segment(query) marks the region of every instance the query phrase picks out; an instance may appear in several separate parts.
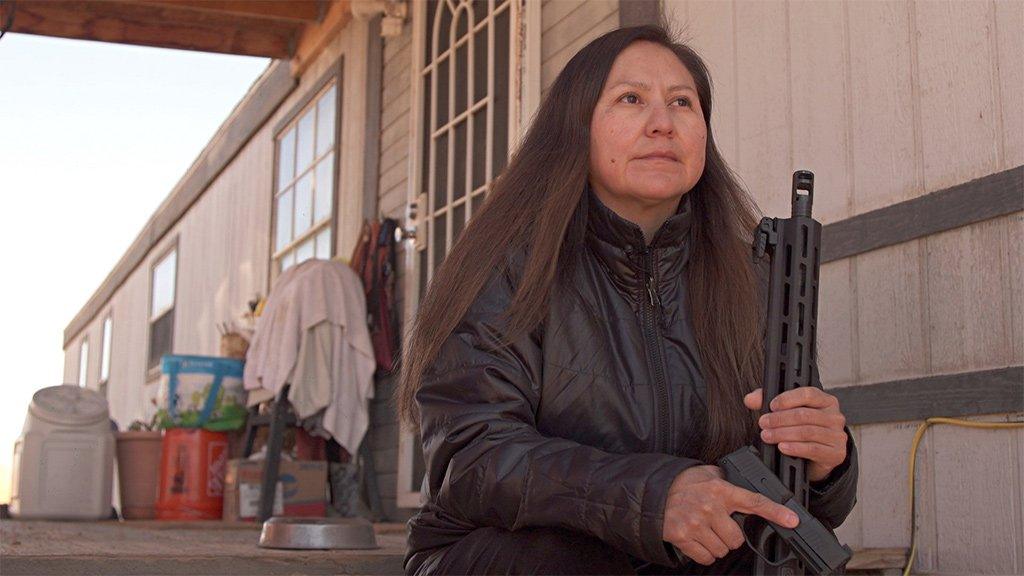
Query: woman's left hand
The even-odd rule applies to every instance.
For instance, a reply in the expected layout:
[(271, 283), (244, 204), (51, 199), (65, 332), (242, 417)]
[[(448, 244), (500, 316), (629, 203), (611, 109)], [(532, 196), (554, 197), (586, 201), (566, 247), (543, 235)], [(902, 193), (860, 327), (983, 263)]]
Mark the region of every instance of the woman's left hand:
[[(778, 444), (779, 451), (789, 456), (804, 458), (808, 460), (807, 474), (810, 481), (819, 481), (825, 479), (833, 469), (845, 461), (847, 454), (847, 435), (844, 429), (846, 420), (840, 409), (838, 399), (816, 387), (807, 386), (787, 391), (775, 397), (771, 403), (771, 412), (760, 416), (761, 440), (768, 444)], [(758, 388), (744, 397), (744, 405), (752, 410), (760, 411), (762, 406), (762, 389)]]

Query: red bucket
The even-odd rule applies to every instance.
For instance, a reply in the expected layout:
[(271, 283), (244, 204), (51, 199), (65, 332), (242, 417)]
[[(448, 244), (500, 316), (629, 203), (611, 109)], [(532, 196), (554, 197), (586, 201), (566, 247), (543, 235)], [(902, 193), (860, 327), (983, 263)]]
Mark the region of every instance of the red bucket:
[(226, 432), (213, 432), (201, 429), (172, 428), (165, 431), (162, 444), (159, 489), (156, 505), (156, 518), (162, 520), (191, 520), (218, 519), (222, 518), (224, 478), (228, 455), (228, 437)]

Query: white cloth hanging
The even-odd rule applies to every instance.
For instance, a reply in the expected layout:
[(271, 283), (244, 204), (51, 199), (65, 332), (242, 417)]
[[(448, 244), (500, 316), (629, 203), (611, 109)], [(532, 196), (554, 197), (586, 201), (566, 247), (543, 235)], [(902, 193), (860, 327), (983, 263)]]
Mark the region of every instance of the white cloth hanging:
[(369, 425), (368, 400), (374, 396), (373, 375), (376, 367), (370, 334), (367, 326), (365, 297), (359, 276), (347, 265), (336, 261), (308, 260), (287, 270), (277, 280), (260, 317), (248, 353), (243, 379), (245, 388), (254, 396), (276, 395), (285, 384), (291, 384), (288, 397), (301, 421), (323, 411), (323, 429), (350, 453), (355, 454)]

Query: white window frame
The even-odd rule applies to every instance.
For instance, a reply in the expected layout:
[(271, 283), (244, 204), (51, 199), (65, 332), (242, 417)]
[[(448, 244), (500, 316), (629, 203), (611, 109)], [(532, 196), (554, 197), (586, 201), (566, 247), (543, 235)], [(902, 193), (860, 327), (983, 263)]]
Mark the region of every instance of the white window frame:
[(98, 382), (101, 387), (109, 381), (110, 374), (111, 360), (112, 332), (112, 313), (108, 311), (101, 325), (100, 352), (100, 369)]
[[(414, 318), (419, 304), (419, 252), (422, 247), (431, 252), (434, 250), (427, 237), (427, 219), (433, 217), (429, 209), (431, 199), (425, 194), (417, 194), (422, 188), (423, 121), (424, 107), (422, 89), (423, 68), (426, 46), (426, 1), (414, 0), (413, 7), (412, 65), (410, 71), (411, 93), (412, 102), (408, 202), (416, 204), (416, 219), (410, 218), (406, 226), (417, 229), (416, 246), (406, 246), (404, 267), (406, 279), (404, 316), (407, 320), (406, 326), (411, 326), (409, 319)], [(541, 2), (533, 0), (509, 0), (510, 28), (509, 103), (510, 109), (508, 114), (509, 156), (514, 152), (525, 130), (523, 119), (531, 119), (540, 101), (541, 91), (540, 65), (541, 13)], [(420, 488), (412, 489), (415, 452), (420, 450), (415, 441), (415, 435), (400, 424), (397, 474), (396, 505), (401, 508), (414, 508), (422, 505)], [(493, 7), (502, 5), (503, 0), (490, 0)], [(452, 233), (450, 225), (446, 231), (450, 246)], [(472, 109), (474, 103), (467, 99), (467, 110)], [(471, 142), (473, 134), (467, 133), (467, 142)], [(455, 99), (454, 93), (449, 92), (449, 100)], [(471, 79), (473, 72), (471, 65), (468, 72)], [(488, 143), (488, 156), (493, 147)], [(486, 98), (494, 97), (491, 91)], [(467, 145), (472, 149), (479, 145)], [(467, 193), (466, 203), (471, 199)], [(494, 9), (488, 13), (493, 17)], [(448, 170), (450, 180), (452, 171)]]
[(87, 336), (85, 336), (79, 346), (78, 384), (79, 387), (88, 387), (88, 374), (89, 352), (89, 340)]
[[(340, 72), (317, 89), (308, 101), (296, 107), (290, 120), (274, 133), (274, 175), (272, 205), (271, 238), (271, 261), (272, 277), (276, 278), (284, 270), (283, 265), (288, 258), (292, 259), (288, 267), (300, 263), (297, 259), (299, 248), (309, 241), (313, 241), (313, 254), (310, 258), (330, 259), (334, 254), (337, 237), (336, 217), (338, 210), (339, 139), (340, 105), (342, 84)], [(336, 100), (330, 105), (334, 113), (332, 145), (319, 154), (316, 150), (319, 129), (318, 110), (314, 117), (312, 138), (314, 149), (310, 165), (300, 173), (296, 167), (296, 175), (285, 185), (286, 190), (280, 189), (280, 149), (282, 141), (289, 131), (297, 130), (298, 124), (309, 111), (317, 108), (320, 101), (333, 87)], [(293, 238), (281, 248), (277, 249), (278, 227), (278, 200), (287, 192), (292, 193), (291, 232), (295, 229), (295, 214), (294, 203), (298, 182), (308, 174), (313, 177), (313, 193), (310, 210), (315, 212), (316, 196), (324, 192), (316, 183), (318, 166), (324, 162), (330, 162), (332, 185), (326, 192), (331, 202), (328, 215), (319, 222), (313, 221), (308, 229)], [(322, 253), (315, 238), (324, 231), (328, 231), (327, 253)], [(293, 154), (293, 163), (298, 161), (297, 154)]]
[[(153, 260), (150, 269), (147, 308), (147, 330), (146, 339), (145, 368), (146, 372), (145, 379), (147, 383), (154, 381), (160, 374), (160, 366), (159, 362), (153, 367), (149, 367), (152, 350), (152, 332), (154, 324), (168, 314), (172, 315), (176, 314), (177, 294), (177, 281), (180, 269), (180, 256), (177, 237), (160, 254), (160, 256)], [(153, 309), (155, 292), (155, 276), (157, 269), (173, 254), (174, 256), (174, 276), (172, 284), (173, 296), (170, 305), (154, 313)], [(176, 331), (176, 321), (172, 320), (170, 349), (173, 353), (174, 335)]]

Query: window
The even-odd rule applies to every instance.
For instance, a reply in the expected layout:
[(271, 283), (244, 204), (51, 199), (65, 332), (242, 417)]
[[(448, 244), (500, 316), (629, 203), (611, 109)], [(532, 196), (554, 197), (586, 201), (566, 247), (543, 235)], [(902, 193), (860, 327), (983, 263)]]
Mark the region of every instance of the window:
[(100, 377), (99, 381), (102, 385), (107, 382), (109, 378), (110, 364), (110, 354), (112, 322), (112, 318), (109, 314), (104, 320), (102, 327), (101, 352)]
[(513, 2), (495, 0), (493, 13), (487, 0), (461, 1), (428, 0), (426, 17), (426, 48), (421, 73), (422, 131), (419, 136), (421, 148), (421, 179), (418, 189), (426, 203), (421, 229), (426, 231), (427, 240), (418, 244), (419, 296), (423, 295), (427, 284), (473, 214), (482, 205), (489, 182), (505, 167), (509, 148), (511, 43)]
[(174, 315), (176, 292), (176, 269), (177, 261), (176, 248), (173, 248), (157, 262), (152, 271), (150, 315), (149, 316), (149, 350), (147, 367), (149, 371), (158, 369), (163, 355), (171, 353), (173, 347)]
[[(415, 137), (416, 181), (410, 186), (418, 211), (415, 250), (406, 276), (415, 280), (407, 283), (407, 317), (411, 317), (430, 280), (472, 216), (481, 206), (493, 178), (505, 168), (516, 126), (519, 91), (512, 89), (520, 83), (519, 54), (524, 50), (519, 33), (523, 0), (429, 0), (415, 5), (414, 60), (419, 74), (414, 91), (417, 133)], [(425, 470), (419, 437), (403, 431), (400, 437), (397, 498), (399, 507), (418, 507), (420, 486)]]
[(335, 146), (337, 99), (337, 83), (331, 82), (316, 95), (276, 137), (277, 180), (275, 184), (274, 207), (274, 251), (273, 258), (277, 272), (282, 272), (293, 265), (311, 258), (327, 259), (331, 257), (335, 182)]
[(87, 386), (88, 364), (89, 348), (87, 339), (84, 339), (80, 346), (79, 374), (78, 381), (78, 385), (82, 387)]

